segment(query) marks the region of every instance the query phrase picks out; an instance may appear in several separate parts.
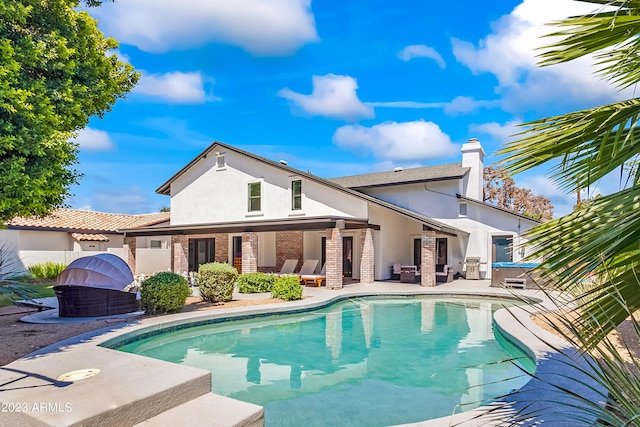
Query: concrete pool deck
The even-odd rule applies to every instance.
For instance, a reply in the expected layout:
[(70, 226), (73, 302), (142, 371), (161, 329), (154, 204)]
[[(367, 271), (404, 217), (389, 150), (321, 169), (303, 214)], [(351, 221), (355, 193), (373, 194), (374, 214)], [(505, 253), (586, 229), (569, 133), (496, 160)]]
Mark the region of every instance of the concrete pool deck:
[[(423, 288), (414, 284), (379, 282), (369, 285), (351, 284), (338, 291), (324, 288), (304, 288), (305, 299), (286, 303), (198, 311), (143, 319), (90, 332), (41, 349), (0, 369), (0, 426), (142, 425), (147, 426), (200, 425), (231, 426), (261, 426), (264, 421), (263, 407), (211, 394), (211, 373), (207, 371), (113, 350), (99, 345), (109, 342), (116, 342), (141, 333), (201, 320), (256, 315), (314, 308), (349, 296), (382, 295), (442, 295), (507, 297), (517, 294), (539, 301), (542, 306), (551, 304), (541, 291), (492, 288), (489, 281), (456, 280), (433, 288)], [(498, 410), (489, 415), (483, 415), (487, 407), (446, 417), (407, 425), (427, 427), (458, 424), (467, 426), (500, 425), (515, 411), (533, 402), (537, 417), (554, 426), (578, 426), (570, 413), (577, 402), (558, 389), (567, 388), (595, 401), (603, 400), (603, 391), (589, 381), (588, 373), (574, 367), (564, 354), (554, 351), (550, 346), (569, 349), (563, 341), (535, 326), (525, 308), (496, 312), (495, 324), (511, 341), (529, 350), (538, 362), (536, 377), (511, 398), (493, 404)], [(66, 379), (59, 376), (76, 371), (90, 376), (84, 379)], [(263, 295), (235, 295), (243, 299), (265, 298)]]

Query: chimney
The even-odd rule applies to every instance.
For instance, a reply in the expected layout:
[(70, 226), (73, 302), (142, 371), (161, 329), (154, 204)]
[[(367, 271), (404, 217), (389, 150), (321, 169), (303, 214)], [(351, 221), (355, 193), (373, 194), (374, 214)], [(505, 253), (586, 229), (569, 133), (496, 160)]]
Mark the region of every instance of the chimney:
[(467, 179), (464, 194), (465, 196), (476, 200), (483, 201), (483, 172), (484, 168), (483, 164), (483, 160), (485, 153), (478, 139), (476, 138), (470, 138), (468, 143), (462, 145), (462, 167), (466, 167), (470, 168)]

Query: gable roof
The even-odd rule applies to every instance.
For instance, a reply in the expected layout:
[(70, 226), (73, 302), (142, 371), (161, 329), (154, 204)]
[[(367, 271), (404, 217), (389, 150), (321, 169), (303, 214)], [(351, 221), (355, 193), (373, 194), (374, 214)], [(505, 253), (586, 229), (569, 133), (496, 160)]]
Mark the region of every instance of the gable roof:
[(470, 168), (466, 167), (462, 167), (461, 163), (448, 164), (413, 168), (373, 173), (331, 178), (328, 180), (349, 188), (356, 189), (414, 183), (458, 179), (467, 174)]
[(323, 185), (364, 200), (392, 210), (402, 215), (418, 221), (432, 229), (446, 233), (456, 235), (462, 234), (467, 235), (466, 231), (460, 230), (435, 220), (413, 211), (405, 209), (393, 204), (355, 190), (346, 187), (334, 182), (300, 170), (291, 167), (279, 162), (274, 161), (217, 141), (215, 141), (169, 179), (155, 191), (160, 194), (170, 195), (171, 184), (190, 169), (194, 165), (199, 161), (215, 150), (220, 149), (234, 152), (247, 157), (284, 171), (291, 175), (300, 176)]
[(135, 215), (107, 213), (101, 212), (61, 208), (55, 210), (49, 215), (45, 217), (17, 217), (13, 219), (6, 224), (9, 229), (25, 229), (36, 230), (77, 232), (91, 234), (91, 232), (105, 232), (111, 234), (118, 233), (120, 229), (135, 226), (142, 226), (155, 224), (168, 221), (170, 216), (170, 212), (165, 212)]

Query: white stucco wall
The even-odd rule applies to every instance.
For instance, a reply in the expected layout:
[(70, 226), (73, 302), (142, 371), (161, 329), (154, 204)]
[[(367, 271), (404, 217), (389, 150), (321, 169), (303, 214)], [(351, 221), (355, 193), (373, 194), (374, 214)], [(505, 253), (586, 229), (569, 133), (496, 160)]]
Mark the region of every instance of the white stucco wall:
[(416, 221), (397, 214), (388, 209), (372, 204), (370, 206), (370, 222), (381, 226), (380, 231), (374, 234), (375, 267), (374, 276), (376, 280), (381, 280), (390, 278), (390, 268), (394, 263), (398, 263), (402, 265), (413, 265), (413, 238), (420, 238), (422, 231), (422, 224)]
[[(438, 221), (467, 232), (470, 236), (449, 237), (448, 247), (449, 263), (456, 272), (461, 270), (461, 264), (468, 257), (480, 257), (482, 263), (480, 267), (481, 277), (490, 278), (492, 258), (492, 236), (510, 236), (514, 238), (513, 262), (520, 261), (525, 254), (518, 248), (525, 240), (520, 236), (537, 224), (533, 221), (486, 206), (471, 202), (457, 199), (456, 194), (459, 187), (458, 179), (441, 182), (403, 185), (384, 187), (367, 190), (367, 193), (386, 201), (424, 215)], [(383, 219), (380, 223), (385, 225), (381, 231), (382, 237), (386, 242), (391, 238), (385, 229), (390, 227), (393, 233), (398, 232), (397, 223), (391, 222), (387, 224), (388, 219)], [(459, 214), (459, 203), (467, 203), (467, 216), (462, 218)], [(385, 257), (382, 262), (387, 262), (389, 258)], [(400, 249), (407, 260), (407, 255)], [(385, 247), (382, 251), (390, 250)], [(408, 260), (412, 260), (410, 253)]]
[(150, 274), (158, 272), (170, 270), (171, 266), (171, 249), (153, 248), (136, 248), (136, 265), (135, 274)]
[(44, 263), (48, 261), (58, 263), (68, 264), (78, 258), (107, 252), (112, 253), (124, 259), (123, 244), (123, 235), (106, 235), (110, 242), (78, 242), (66, 232), (23, 230), (0, 230), (0, 248), (4, 241), (11, 249), (14, 259), (17, 258), (15, 269), (25, 272), (30, 265)]
[[(215, 155), (210, 155), (200, 160), (187, 172), (175, 180), (171, 187), (171, 225), (215, 223), (228, 221), (281, 219), (304, 216), (310, 217), (330, 215), (352, 217), (366, 217), (366, 202), (337, 190), (332, 189), (301, 177), (293, 176), (287, 172), (233, 152), (227, 152), (226, 157), (226, 167), (221, 170), (216, 169)], [(262, 182), (260, 212), (248, 212), (248, 183), (258, 181)], [(302, 210), (291, 210), (291, 181), (302, 179)]]
[[(170, 249), (171, 236), (145, 236), (143, 237), (136, 237), (136, 248), (151, 248), (151, 241), (160, 241), (160, 249)], [(120, 246), (121, 248), (124, 244), (124, 240), (123, 237)], [(152, 249), (157, 249), (156, 247)]]

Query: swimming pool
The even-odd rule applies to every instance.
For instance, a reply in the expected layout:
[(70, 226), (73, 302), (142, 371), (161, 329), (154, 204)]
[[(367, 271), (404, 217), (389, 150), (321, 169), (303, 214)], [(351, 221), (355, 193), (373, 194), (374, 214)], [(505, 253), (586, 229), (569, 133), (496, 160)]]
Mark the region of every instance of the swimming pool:
[[(379, 426), (407, 423), (435, 418), (474, 408), (524, 385), (530, 378), (522, 373), (521, 366), (532, 373), (536, 364), (521, 350), (493, 332), (492, 313), (510, 303), (502, 300), (427, 296), (411, 298), (356, 298), (332, 304), (321, 309), (290, 315), (278, 315), (185, 328), (148, 337), (120, 346), (119, 350), (209, 370), (213, 378), (212, 392), (264, 406), (266, 426), (358, 425)], [(521, 367), (514, 366), (511, 359), (518, 359)]]

